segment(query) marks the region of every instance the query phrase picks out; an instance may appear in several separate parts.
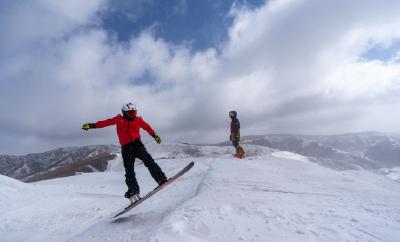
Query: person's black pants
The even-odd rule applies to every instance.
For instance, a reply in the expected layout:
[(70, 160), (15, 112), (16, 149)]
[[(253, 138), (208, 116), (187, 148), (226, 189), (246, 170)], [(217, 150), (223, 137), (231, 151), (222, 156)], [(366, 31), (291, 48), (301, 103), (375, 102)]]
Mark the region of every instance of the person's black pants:
[(143, 144), (140, 140), (136, 140), (132, 142), (121, 147), (121, 151), (124, 165), (126, 174), (125, 175), (126, 178), (125, 181), (127, 185), (130, 192), (135, 193), (139, 193), (140, 191), (138, 183), (135, 176), (134, 167), (135, 158), (138, 158), (143, 161), (144, 165), (148, 168), (151, 175), (155, 180), (158, 183), (167, 179), (165, 175), (161, 169), (148, 152)]

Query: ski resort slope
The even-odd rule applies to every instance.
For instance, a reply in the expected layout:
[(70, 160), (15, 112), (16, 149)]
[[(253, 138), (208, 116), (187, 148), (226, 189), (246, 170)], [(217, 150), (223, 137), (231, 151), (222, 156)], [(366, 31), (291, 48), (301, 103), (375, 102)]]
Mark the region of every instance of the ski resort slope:
[[(177, 241), (187, 242), (204, 241), (336, 241), (400, 241), (400, 183), (389, 179), (381, 175), (364, 171), (335, 171), (310, 162), (305, 157), (287, 152), (276, 151), (251, 145), (245, 147), (249, 154), (248, 158), (241, 160), (231, 157), (232, 147), (194, 147), (197, 158), (182, 154), (179, 146), (169, 145), (149, 151), (159, 158), (157, 162), (170, 177), (191, 161), (195, 161), (195, 165), (189, 172), (136, 208), (116, 219), (110, 218), (129, 203), (122, 196), (125, 191), (124, 175), (119, 157), (110, 164), (109, 171), (101, 173), (91, 173), (27, 184), (0, 175), (0, 242), (47, 241), (93, 242), (106, 241), (148, 241), (152, 242)], [(143, 195), (157, 186), (142, 163), (136, 162), (136, 173)]]

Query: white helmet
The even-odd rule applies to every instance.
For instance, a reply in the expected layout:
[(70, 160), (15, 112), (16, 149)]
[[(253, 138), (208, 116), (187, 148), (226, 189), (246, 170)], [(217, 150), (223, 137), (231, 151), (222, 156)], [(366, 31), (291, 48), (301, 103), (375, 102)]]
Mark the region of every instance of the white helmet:
[(122, 105), (121, 109), (122, 109), (123, 112), (133, 111), (137, 111), (136, 105), (130, 102), (129, 103)]

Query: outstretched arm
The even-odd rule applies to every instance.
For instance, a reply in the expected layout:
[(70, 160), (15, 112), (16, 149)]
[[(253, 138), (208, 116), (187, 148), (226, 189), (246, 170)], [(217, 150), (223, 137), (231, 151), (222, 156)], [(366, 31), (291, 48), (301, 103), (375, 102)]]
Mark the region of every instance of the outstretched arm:
[(108, 126), (115, 125), (117, 120), (118, 115), (114, 117), (109, 119), (99, 121), (95, 123), (95, 128), (103, 128)]
[(116, 124), (116, 120), (117, 116), (110, 119), (102, 120), (95, 123), (85, 123), (82, 127), (82, 129), (86, 130), (90, 129), (99, 128), (103, 128), (109, 126), (114, 125)]

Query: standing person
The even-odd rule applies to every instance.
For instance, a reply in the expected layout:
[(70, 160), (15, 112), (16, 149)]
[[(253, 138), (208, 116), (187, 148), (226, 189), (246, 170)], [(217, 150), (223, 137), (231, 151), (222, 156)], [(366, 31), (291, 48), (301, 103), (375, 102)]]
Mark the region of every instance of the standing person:
[(137, 116), (137, 110), (135, 105), (131, 103), (127, 103), (122, 106), (122, 115), (119, 114), (112, 118), (96, 122), (97, 123), (87, 123), (83, 124), (82, 129), (86, 130), (97, 128), (102, 128), (113, 125), (116, 125), (116, 129), (121, 147), (121, 151), (125, 172), (125, 181), (128, 189), (124, 196), (132, 202), (134, 202), (140, 199), (139, 194), (139, 186), (135, 176), (134, 167), (135, 158), (141, 159), (158, 185), (161, 185), (167, 181), (165, 174), (147, 151), (141, 140), (139, 129), (142, 128), (148, 132), (155, 140), (159, 144), (161, 143), (161, 139), (155, 132), (149, 124), (144, 121), (142, 117)]
[(236, 152), (235, 157), (240, 158), (244, 158), (245, 153), (243, 149), (239, 144), (240, 138), (240, 123), (238, 118), (237, 117), (237, 112), (235, 111), (231, 111), (229, 112), (229, 116), (231, 119), (231, 130), (230, 139), (232, 143), (236, 150)]

